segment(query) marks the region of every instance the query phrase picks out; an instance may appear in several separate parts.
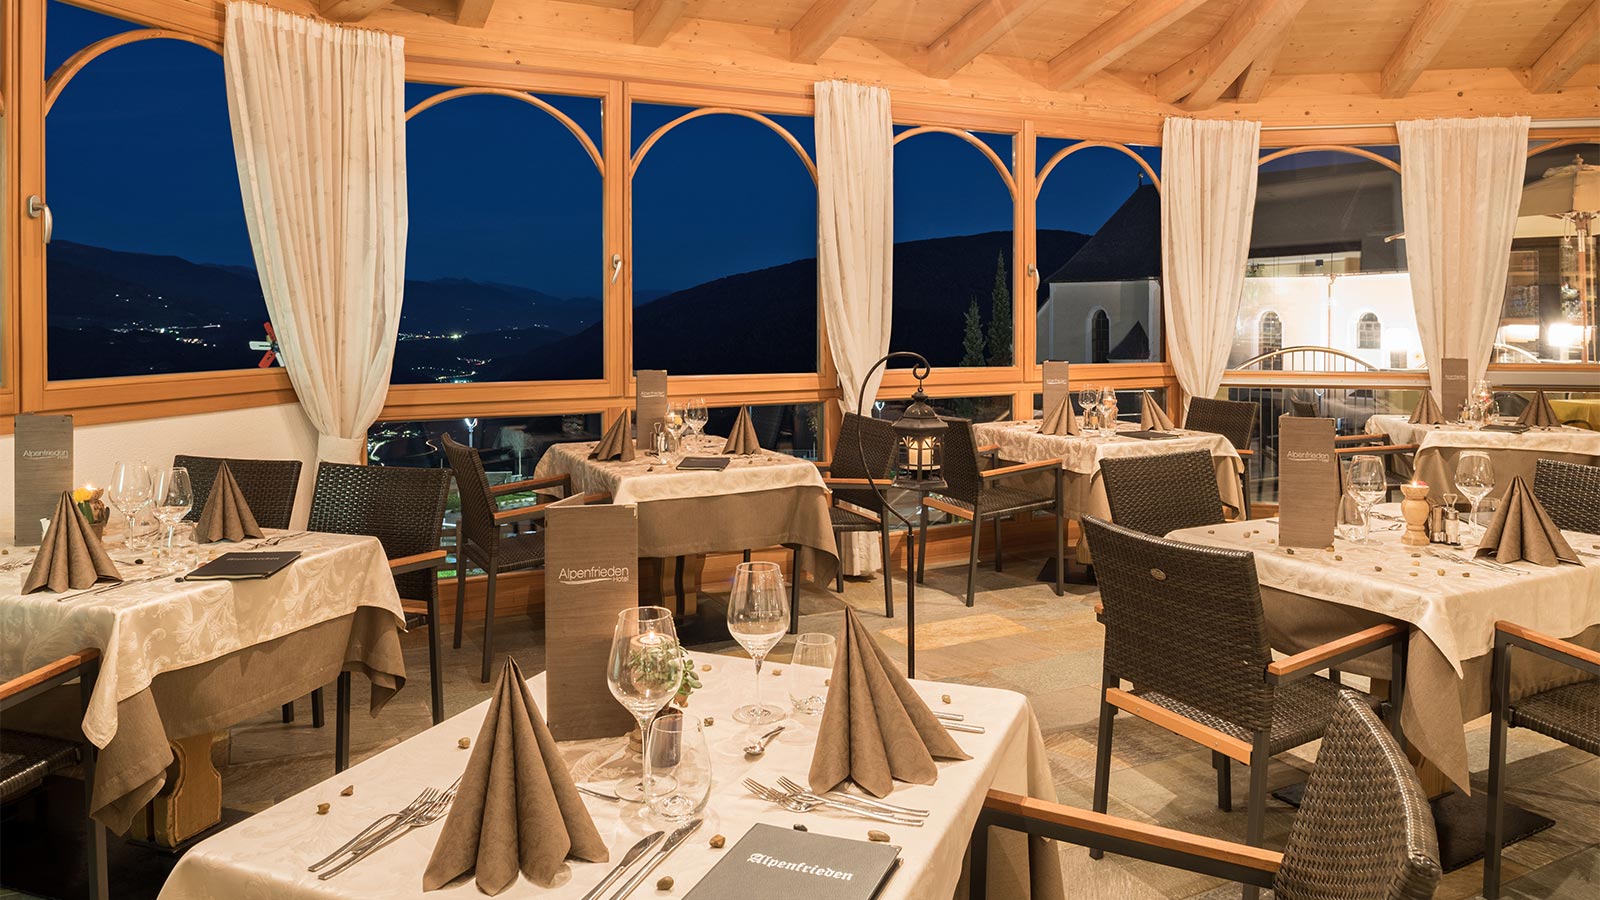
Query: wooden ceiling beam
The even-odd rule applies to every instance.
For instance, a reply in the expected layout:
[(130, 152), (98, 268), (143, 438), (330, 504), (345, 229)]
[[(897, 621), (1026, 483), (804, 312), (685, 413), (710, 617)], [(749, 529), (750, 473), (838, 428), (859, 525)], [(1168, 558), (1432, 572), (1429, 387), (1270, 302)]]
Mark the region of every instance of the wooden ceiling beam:
[(660, 46), (682, 15), (687, 5), (687, 0), (640, 0), (633, 10), (634, 42), (639, 45), (654, 47)]
[(794, 61), (814, 64), (827, 49), (845, 33), (853, 22), (873, 5), (874, 0), (816, 0), (795, 25), (791, 33), (791, 56)]
[(318, 0), (318, 10), (325, 19), (341, 22), (351, 22), (360, 21), (378, 10), (388, 5), (389, 0)]
[(1380, 90), (1382, 96), (1389, 98), (1403, 97), (1432, 61), (1471, 8), (1471, 0), (1428, 0), (1381, 71)]
[(936, 78), (949, 78), (979, 55), (987, 50), (1044, 4), (1047, 0), (982, 0), (927, 48), (927, 75)]
[(1204, 109), (1214, 104), (1250, 63), (1283, 35), (1308, 0), (1247, 0), (1223, 26), (1213, 39), (1183, 59), (1156, 74), (1150, 81), (1152, 92), (1164, 102), (1173, 103), (1182, 99), (1184, 108), (1192, 110)]
[(1245, 70), (1238, 78), (1235, 99), (1240, 102), (1249, 103), (1259, 102), (1263, 94), (1265, 86), (1287, 41), (1288, 29), (1284, 29), (1276, 43), (1263, 51)]
[(1588, 5), (1568, 28), (1539, 58), (1527, 72), (1528, 89), (1534, 93), (1549, 93), (1559, 90), (1579, 68), (1586, 64), (1600, 60), (1596, 45), (1600, 32), (1600, 0)]
[(1131, 4), (1051, 59), (1048, 64), (1046, 86), (1059, 90), (1075, 88), (1085, 83), (1093, 76), (1203, 4), (1207, 0), (1136, 0)]
[(457, 0), (456, 24), (465, 27), (484, 28), (495, 0)]

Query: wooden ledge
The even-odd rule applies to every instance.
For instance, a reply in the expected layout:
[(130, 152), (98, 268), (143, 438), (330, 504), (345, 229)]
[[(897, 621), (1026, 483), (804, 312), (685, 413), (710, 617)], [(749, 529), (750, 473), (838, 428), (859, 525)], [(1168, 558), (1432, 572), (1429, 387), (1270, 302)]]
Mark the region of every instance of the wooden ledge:
[(1535, 644), (1594, 666), (1600, 666), (1600, 652), (1507, 621), (1496, 621), (1495, 630), (1527, 643)]
[(1105, 700), (1116, 707), (1240, 762), (1248, 765), (1251, 758), (1251, 747), (1248, 743), (1202, 724), (1137, 696), (1120, 688), (1107, 688), (1105, 692)]
[(1373, 626), (1364, 630), (1325, 643), (1269, 664), (1267, 668), (1268, 679), (1276, 679), (1296, 673), (1325, 667), (1329, 661), (1337, 658), (1341, 662), (1356, 650), (1375, 650), (1397, 638), (1403, 637), (1408, 631), (1408, 627), (1392, 622)]

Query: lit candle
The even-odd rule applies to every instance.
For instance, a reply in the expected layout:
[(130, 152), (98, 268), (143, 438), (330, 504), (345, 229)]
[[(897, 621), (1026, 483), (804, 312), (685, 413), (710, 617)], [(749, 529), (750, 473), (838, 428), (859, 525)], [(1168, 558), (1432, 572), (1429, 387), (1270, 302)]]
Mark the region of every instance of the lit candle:
[(921, 439), (907, 442), (907, 451), (908, 467), (919, 472), (932, 467), (932, 449), (931, 440)]

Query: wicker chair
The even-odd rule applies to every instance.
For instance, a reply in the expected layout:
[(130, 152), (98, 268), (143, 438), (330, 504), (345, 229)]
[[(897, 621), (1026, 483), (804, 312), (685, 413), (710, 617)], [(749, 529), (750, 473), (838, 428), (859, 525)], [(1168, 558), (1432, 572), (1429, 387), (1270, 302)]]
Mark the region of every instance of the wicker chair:
[(434, 725), (444, 719), (443, 685), (437, 635), (438, 570), (447, 563), (447, 555), (440, 547), (440, 534), (452, 475), (449, 469), (348, 465), (323, 462), (318, 469), (308, 526), (312, 531), (375, 536), (382, 545), (407, 617), (425, 616), (428, 631), (431, 712)]
[(1106, 458), (1101, 461), (1101, 472), (1112, 521), (1140, 533), (1160, 537), (1179, 529), (1217, 524), (1224, 521), (1223, 507), (1210, 454), (1205, 449), (1144, 457)]
[[(1338, 685), (1313, 673), (1389, 646), (1392, 654), (1393, 709), (1399, 710), (1407, 629), (1393, 622), (1379, 625), (1275, 662), (1271, 657), (1253, 555), (1249, 552), (1203, 547), (1150, 536), (1086, 515), (1082, 525), (1096, 562), (1105, 631), (1103, 685), (1095, 775), (1094, 810), (1104, 812), (1107, 808), (1114, 715), (1120, 709), (1173, 732), (1203, 742), (1213, 750), (1219, 809), (1231, 810), (1231, 763), (1238, 760), (1251, 768), (1246, 843), (1261, 845), (1269, 757), (1322, 737), (1331, 720)], [(1362, 693), (1362, 702), (1376, 709), (1380, 699)], [(1399, 716), (1391, 715), (1391, 725), (1399, 738)], [(1130, 691), (1119, 687), (1124, 678), (1133, 684)]]
[(461, 503), (456, 552), (457, 591), (455, 615), (454, 647), (460, 649), (464, 619), (467, 569), (474, 563), (486, 573), (485, 620), (481, 683), (489, 683), (493, 649), (494, 606), (498, 574), (502, 572), (543, 567), (545, 554), (544, 535), (539, 530), (506, 536), (504, 526), (541, 520), (550, 502), (519, 508), (500, 510), (496, 499), (499, 495), (560, 486), (564, 494), (570, 493), (570, 479), (565, 475), (530, 479), (491, 486), (477, 452), (444, 434), (442, 441), (451, 468), (454, 472)]
[[(84, 803), (86, 811), (93, 808), (94, 771), (97, 749), (88, 739), (73, 741), (14, 731), (2, 731), (0, 735), (0, 803), (7, 803), (36, 789), (52, 774), (81, 764), (84, 784)], [(100, 664), (100, 651), (90, 648), (57, 660), (0, 685), (0, 714), (75, 679), (79, 682), (79, 696), (84, 709), (88, 706)], [(93, 900), (109, 897), (106, 828), (85, 812), (88, 896)]]
[[(882, 546), (885, 613), (887, 617), (894, 617), (893, 584), (890, 574), (890, 518), (878, 493), (865, 481), (869, 472), (878, 485), (886, 488), (890, 480), (897, 446), (893, 429), (888, 422), (849, 413), (844, 416), (830, 462), (818, 466), (826, 475), (824, 482), (831, 490), (830, 518), (836, 542), (842, 533), (879, 532)], [(842, 565), (836, 575), (836, 592), (844, 591)]]
[(1190, 400), (1184, 425), (1187, 429), (1221, 434), (1232, 444), (1244, 463), (1244, 470), (1241, 474), (1241, 486), (1244, 499), (1244, 516), (1248, 519), (1250, 514), (1249, 471), (1254, 452), (1251, 446), (1254, 436), (1258, 410), (1255, 403), (1195, 397)]
[[(977, 821), (971, 844), (971, 872), (987, 872), (989, 829), (997, 826), (1243, 883), (1249, 891), (1272, 887), (1276, 900), (1426, 900), (1433, 897), (1441, 875), (1434, 820), (1415, 773), (1400, 745), (1383, 727), (1364, 697), (1345, 690), (1330, 700), (1331, 718), (1284, 851), (1280, 853), (991, 790)], [(971, 900), (986, 900), (986, 878), (972, 878)]]
[(1600, 467), (1540, 458), (1536, 463), (1533, 487), (1534, 493), (1559, 528), (1600, 535)]
[[(1505, 779), (1508, 727), (1521, 727), (1543, 734), (1595, 755), (1600, 755), (1600, 652), (1504, 621), (1496, 623), (1492, 667), (1490, 754), (1488, 780), (1489, 809), (1486, 824), (1483, 896), (1489, 900), (1497, 900), (1500, 893), (1500, 865), (1504, 831)], [(1512, 701), (1510, 695), (1511, 665), (1513, 647), (1552, 660), (1586, 674), (1589, 678), (1547, 689)]]
[[(1017, 514), (1043, 510), (1051, 511), (1056, 519), (1056, 595), (1064, 594), (1066, 508), (1064, 500), (1064, 469), (1059, 459), (1050, 459), (982, 471), (970, 420), (950, 418), (943, 442), (943, 473), (948, 486), (936, 496), (931, 495), (924, 499), (920, 522), (917, 573), (919, 584), (924, 578), (929, 509), (937, 509), (953, 517), (972, 521), (970, 554), (967, 575), (966, 606), (973, 607), (979, 550), (979, 532), (984, 521), (992, 521), (994, 531), (995, 571), (1002, 571), (1001, 519)], [(1053, 496), (1006, 484), (1018, 476), (1038, 472), (1051, 473), (1054, 480)]]
[[(302, 466), (301, 460), (262, 460), (226, 458), (227, 463), (257, 523), (263, 528), (286, 529), (291, 525)], [(194, 503), (185, 520), (198, 522), (223, 458), (176, 455), (172, 466), (188, 468), (194, 495)]]

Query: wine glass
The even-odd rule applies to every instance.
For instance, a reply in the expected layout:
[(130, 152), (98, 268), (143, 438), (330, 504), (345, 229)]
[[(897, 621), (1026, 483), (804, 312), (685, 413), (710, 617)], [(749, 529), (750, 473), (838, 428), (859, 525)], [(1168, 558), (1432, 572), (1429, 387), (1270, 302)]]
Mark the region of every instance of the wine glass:
[(1099, 389), (1092, 387), (1086, 386), (1080, 389), (1079, 399), (1080, 408), (1084, 417), (1083, 425), (1086, 430), (1094, 427), (1093, 422), (1094, 412), (1099, 402)]
[(1362, 543), (1372, 543), (1371, 528), (1371, 508), (1387, 494), (1387, 483), (1382, 460), (1374, 455), (1355, 455), (1350, 461), (1347, 479), (1359, 507), (1362, 521)]
[(117, 461), (105, 496), (109, 501), (126, 519), (127, 530), (124, 543), (131, 551), (145, 548), (142, 537), (137, 534), (137, 517), (140, 510), (151, 501), (152, 483), (150, 467), (141, 461)]
[(671, 439), (669, 450), (669, 455), (680, 455), (681, 441), (688, 427), (686, 408), (684, 404), (678, 403), (671, 405), (664, 419), (664, 426)]
[(646, 800), (648, 793), (646, 786), (656, 787), (652, 777), (649, 720), (677, 695), (683, 676), (682, 653), (676, 633), (671, 611), (658, 605), (624, 609), (618, 615), (607, 667), (607, 680), (611, 693), (638, 721), (643, 740), (641, 778), (637, 784), (617, 785), (617, 796), (637, 802)]
[(789, 697), (794, 711), (806, 715), (817, 715), (823, 711), (827, 690), (827, 683), (835, 661), (836, 642), (834, 636), (822, 633), (805, 633), (797, 636), (791, 661), (790, 673), (793, 677), (788, 680)]
[(650, 747), (653, 776), (648, 806), (654, 815), (668, 822), (680, 824), (699, 814), (707, 805), (712, 785), (711, 753), (706, 741), (700, 717), (686, 715), (674, 710), (671, 714), (658, 715), (650, 725)]
[(1471, 504), (1468, 522), (1477, 527), (1478, 510), (1483, 498), (1493, 491), (1495, 484), (1493, 468), (1489, 455), (1483, 451), (1462, 451), (1457, 460), (1454, 482), (1458, 490), (1468, 498)]
[(696, 398), (688, 403), (686, 411), (688, 424), (692, 433), (697, 436), (702, 436), (710, 415), (704, 398)]
[(151, 494), (154, 514), (166, 529), (165, 545), (160, 554), (164, 560), (168, 570), (177, 567), (174, 552), (177, 523), (185, 517), (193, 507), (194, 495), (188, 470), (184, 467), (157, 467), (153, 481)]
[(1106, 435), (1115, 435), (1117, 420), (1117, 399), (1114, 389), (1108, 386), (1102, 386), (1099, 390), (1100, 394), (1098, 402), (1100, 413), (1100, 421)]
[(751, 655), (755, 664), (756, 683), (755, 702), (734, 711), (734, 720), (759, 726), (781, 720), (785, 714), (780, 707), (762, 704), (760, 670), (766, 654), (777, 644), (785, 632), (789, 616), (789, 606), (780, 566), (772, 562), (752, 562), (738, 564), (727, 609), (727, 621), (730, 633)]

